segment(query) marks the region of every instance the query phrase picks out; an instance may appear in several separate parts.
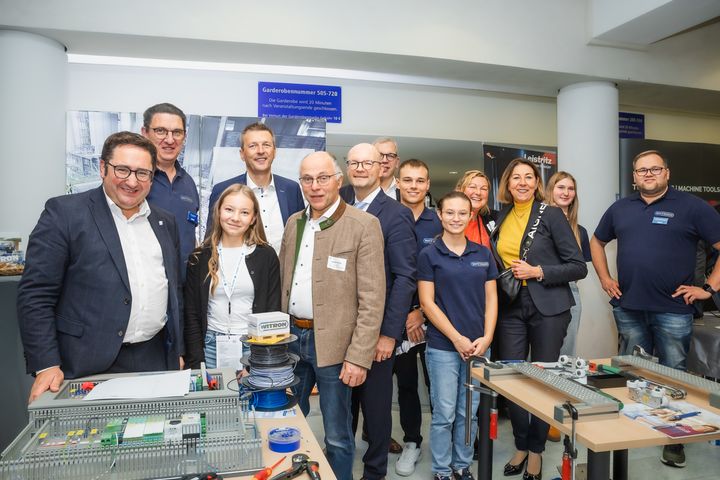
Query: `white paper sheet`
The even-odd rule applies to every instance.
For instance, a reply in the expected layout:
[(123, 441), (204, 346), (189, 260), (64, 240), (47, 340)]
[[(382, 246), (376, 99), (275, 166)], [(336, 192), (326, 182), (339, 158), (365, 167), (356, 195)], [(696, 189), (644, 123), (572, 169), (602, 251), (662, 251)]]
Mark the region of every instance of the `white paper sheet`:
[(111, 379), (100, 383), (84, 397), (84, 400), (123, 399), (144, 399), (168, 397), (180, 397), (189, 394), (190, 369), (159, 374), (139, 374), (134, 376)]

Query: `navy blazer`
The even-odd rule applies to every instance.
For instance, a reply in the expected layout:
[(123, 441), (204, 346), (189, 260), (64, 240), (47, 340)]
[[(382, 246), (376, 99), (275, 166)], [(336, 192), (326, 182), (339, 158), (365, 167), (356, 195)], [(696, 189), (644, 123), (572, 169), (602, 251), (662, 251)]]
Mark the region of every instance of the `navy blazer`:
[[(562, 210), (557, 207), (546, 206), (527, 256), (527, 263), (534, 266), (541, 265), (544, 276), (542, 283), (532, 279), (527, 281), (527, 287), (534, 304), (540, 313), (547, 316), (556, 315), (568, 310), (575, 304), (568, 282), (575, 281), (585, 278), (587, 274), (587, 266), (571, 228)], [(497, 243), (500, 233), (500, 227), (513, 207), (512, 203), (503, 208), (498, 215), (495, 229), (491, 237), (493, 248), (497, 251)], [(534, 201), (521, 244), (521, 250), (527, 238), (533, 223), (537, 218), (541, 203)], [(503, 270), (505, 266), (499, 265), (499, 270)]]
[[(370, 204), (366, 211), (379, 219), (384, 239), (384, 259), (386, 279), (386, 296), (383, 320), (380, 333), (397, 340), (401, 340), (407, 316), (413, 305), (413, 297), (416, 291), (417, 285), (416, 275), (417, 245), (414, 216), (410, 210), (381, 191)], [(354, 203), (355, 195), (351, 186), (348, 190), (348, 186), (342, 187), (340, 193), (344, 200), (350, 204)]]
[[(184, 323), (185, 357), (186, 368), (200, 368), (200, 362), (205, 361), (204, 352), (210, 285), (209, 269), (208, 264), (211, 254), (210, 246), (201, 246), (192, 253), (188, 259), (186, 281), (184, 287), (184, 307), (185, 319)], [(254, 295), (252, 309), (253, 314), (274, 311), (280, 311), (281, 301), (279, 262), (277, 255), (270, 245), (258, 245), (252, 253), (245, 257), (245, 262), (254, 287)]]
[[(58, 364), (68, 379), (104, 372), (112, 365), (121, 347), (129, 319), (132, 301), (126, 265), (119, 236), (103, 190), (102, 186), (86, 192), (49, 199), (30, 237), (27, 250), (25, 270), (18, 287), (18, 316), (28, 374)], [(161, 247), (168, 284), (168, 298), (166, 332), (166, 351), (169, 369), (178, 369), (178, 357), (184, 353), (182, 330), (182, 304), (178, 229), (173, 215), (152, 205), (148, 219)]]
[[(273, 178), (279, 203), (283, 224), (286, 224), (289, 217), (293, 214), (304, 209), (305, 207), (302, 193), (298, 182), (278, 175), (273, 174)], [(208, 204), (208, 214), (206, 228), (206, 232), (210, 232), (212, 221), (213, 206), (225, 189), (234, 184), (247, 184), (247, 172), (217, 184), (213, 187)]]

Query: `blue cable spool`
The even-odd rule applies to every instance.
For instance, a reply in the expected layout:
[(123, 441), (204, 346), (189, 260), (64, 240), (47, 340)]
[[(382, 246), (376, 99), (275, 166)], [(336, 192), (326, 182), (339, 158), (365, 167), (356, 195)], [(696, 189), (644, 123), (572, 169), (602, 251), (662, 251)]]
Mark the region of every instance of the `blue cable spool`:
[(252, 403), (256, 410), (265, 411), (272, 411), (282, 409), (288, 404), (288, 397), (285, 390), (265, 390), (263, 391), (257, 391), (253, 392)]
[(271, 451), (275, 452), (284, 453), (292, 452), (297, 450), (300, 448), (301, 438), (301, 433), (297, 428), (291, 427), (282, 427), (278, 428), (274, 428), (268, 432), (268, 445)]

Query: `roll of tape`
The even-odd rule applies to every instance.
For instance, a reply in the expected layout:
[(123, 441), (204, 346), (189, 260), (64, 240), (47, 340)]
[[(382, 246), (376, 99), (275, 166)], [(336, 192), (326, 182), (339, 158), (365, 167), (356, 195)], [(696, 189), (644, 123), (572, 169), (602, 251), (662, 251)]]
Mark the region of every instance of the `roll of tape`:
[(284, 453), (296, 451), (300, 448), (301, 434), (297, 428), (291, 427), (282, 427), (278, 428), (274, 428), (268, 432), (269, 449), (274, 452)]

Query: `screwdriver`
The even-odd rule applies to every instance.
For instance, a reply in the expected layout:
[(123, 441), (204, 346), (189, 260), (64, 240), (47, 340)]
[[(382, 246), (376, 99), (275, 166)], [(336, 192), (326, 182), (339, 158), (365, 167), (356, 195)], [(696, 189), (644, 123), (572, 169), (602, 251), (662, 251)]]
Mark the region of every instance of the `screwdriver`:
[(287, 458), (287, 456), (284, 456), (272, 466), (264, 468), (253, 476), (253, 480), (266, 480), (272, 473), (275, 468)]

